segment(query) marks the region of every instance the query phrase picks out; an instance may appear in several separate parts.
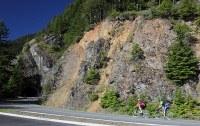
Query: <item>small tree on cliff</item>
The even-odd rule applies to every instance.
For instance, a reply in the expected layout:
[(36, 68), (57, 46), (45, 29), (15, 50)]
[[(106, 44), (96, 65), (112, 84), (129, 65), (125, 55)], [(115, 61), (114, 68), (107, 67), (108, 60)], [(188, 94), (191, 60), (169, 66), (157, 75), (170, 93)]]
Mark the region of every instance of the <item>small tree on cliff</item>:
[[(177, 33), (177, 42), (173, 44), (170, 48), (168, 53), (168, 57), (167, 61), (165, 65), (165, 70), (167, 78), (173, 83), (179, 85), (183, 85), (185, 81), (190, 79), (196, 75), (197, 73), (198, 68), (197, 65), (198, 61), (196, 57), (193, 56), (193, 54), (192, 50), (189, 45), (189, 41), (187, 37), (187, 35), (188, 33), (186, 26), (187, 25), (178, 25), (174, 27), (174, 31), (178, 32)], [(186, 37), (182, 37), (185, 36), (186, 36)]]

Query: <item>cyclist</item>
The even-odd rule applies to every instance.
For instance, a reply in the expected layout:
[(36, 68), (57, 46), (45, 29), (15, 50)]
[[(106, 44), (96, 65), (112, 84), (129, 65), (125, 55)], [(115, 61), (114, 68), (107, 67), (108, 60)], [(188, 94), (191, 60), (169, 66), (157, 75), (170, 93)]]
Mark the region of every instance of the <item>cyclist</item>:
[(166, 114), (168, 109), (169, 109), (169, 102), (165, 102), (161, 99), (160, 98), (160, 103), (157, 109), (161, 109), (162, 107), (163, 111), (163, 118), (166, 118)]
[(144, 102), (143, 103), (141, 99), (138, 99), (138, 104), (137, 102), (136, 108), (139, 108), (141, 114), (142, 112), (143, 114), (143, 110), (144, 110), (146, 106)]

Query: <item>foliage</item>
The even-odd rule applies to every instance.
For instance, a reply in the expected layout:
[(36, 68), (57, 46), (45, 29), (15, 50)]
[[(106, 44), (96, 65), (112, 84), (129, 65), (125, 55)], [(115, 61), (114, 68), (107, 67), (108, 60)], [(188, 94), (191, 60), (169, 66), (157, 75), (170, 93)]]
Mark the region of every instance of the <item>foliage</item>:
[(9, 29), (5, 26), (4, 22), (0, 20), (0, 42), (3, 42), (1, 41), (7, 38), (9, 33)]
[(200, 17), (196, 19), (194, 23), (197, 27), (196, 30), (197, 34), (198, 33), (200, 32), (198, 31), (200, 28)]
[(174, 30), (177, 34), (177, 38), (179, 42), (180, 41), (187, 39), (189, 35), (189, 32), (191, 32), (191, 30), (188, 25), (184, 24), (176, 24), (173, 29), (173, 32)]
[(164, 0), (161, 2), (163, 3), (159, 5), (158, 8), (157, 13), (161, 15), (163, 17), (167, 17), (171, 15), (172, 1), (170, 0)]
[(97, 84), (100, 79), (100, 76), (98, 72), (93, 68), (89, 69), (89, 70), (86, 75), (84, 79), (84, 81), (86, 84), (90, 84), (94, 85)]
[(144, 58), (144, 57), (143, 53), (144, 55), (143, 51), (138, 44), (134, 44), (132, 47), (131, 54), (131, 59), (134, 61), (138, 61)]
[(19, 95), (20, 95), (22, 88), (24, 80), (23, 82), (23, 80), (24, 76), (23, 78), (24, 75), (22, 69), (23, 63), (22, 59), (19, 59), (18, 61), (18, 65), (13, 69), (12, 74), (9, 79), (7, 84), (5, 85), (4, 86), (3, 93), (5, 98), (6, 97), (15, 97)]
[(179, 8), (179, 12), (180, 16), (182, 19), (193, 18), (196, 16), (194, 15), (197, 10), (196, 11), (197, 7), (197, 4), (195, 0), (183, 0), (181, 3), (180, 7)]
[(94, 101), (98, 100), (99, 97), (97, 93), (95, 92), (93, 92), (90, 97), (91, 102), (92, 101)]
[(62, 52), (58, 50), (60, 50), (60, 49), (58, 45), (50, 45), (43, 42), (39, 42), (37, 43), (38, 45), (39, 46), (46, 51), (47, 51), (48, 54), (51, 54), (51, 56), (58, 58), (62, 55)]
[(189, 95), (185, 95), (182, 89), (177, 89), (174, 95), (173, 101), (174, 103), (170, 109), (172, 110), (170, 111), (173, 111), (174, 116), (178, 118), (183, 118), (187, 119), (185, 118), (194, 119), (199, 119), (200, 115), (199, 109), (200, 109), (198, 105), (198, 102), (195, 100)]
[(107, 17), (113, 19), (118, 16), (124, 17), (125, 19), (129, 19), (133, 20), (135, 17), (135, 15), (143, 15), (147, 19), (151, 19), (155, 17), (154, 16), (167, 18), (170, 17), (177, 19), (181, 17), (186, 20), (190, 19), (194, 19), (200, 15), (199, 10), (199, 5), (196, 5), (196, 0), (183, 0), (179, 6), (176, 2), (178, 1), (173, 1), (174, 3), (170, 0), (163, 0), (161, 4), (156, 0), (140, 0), (136, 1), (132, 0), (114, 0), (116, 1), (110, 0), (75, 0), (72, 4), (68, 5), (63, 13), (57, 16), (53, 17), (53, 19), (47, 24), (46, 28), (41, 30), (37, 35), (48, 34), (54, 34), (61, 35), (64, 43), (61, 47), (55, 46), (54, 49), (62, 52), (72, 44), (77, 42), (81, 38), (78, 36), (83, 36), (84, 32), (90, 30), (94, 26)]
[(106, 67), (108, 58), (107, 57), (107, 53), (103, 51), (101, 51), (100, 54), (100, 67)]
[[(24, 52), (26, 49), (26, 52), (29, 48), (30, 47), (26, 46), (26, 43), (33, 39), (35, 36), (35, 34), (30, 34), (19, 38), (15, 40), (12, 40), (10, 44), (9, 45), (9, 49), (13, 55), (19, 55), (23, 48), (24, 48)], [(24, 47), (25, 45), (25, 49)]]
[(131, 115), (133, 111), (134, 110), (137, 103), (137, 99), (135, 97), (135, 99), (130, 97), (130, 99), (129, 97), (126, 101), (122, 101), (121, 105), (118, 111), (122, 112), (120, 113), (124, 113), (130, 115)]
[(115, 10), (112, 10), (109, 15), (110, 19), (113, 20), (117, 17), (120, 16), (121, 13)]
[(103, 108), (110, 108), (115, 110), (119, 107), (121, 102), (117, 93), (113, 90), (106, 90), (103, 96), (102, 98), (101, 96), (100, 104), (102, 107)]
[(43, 85), (42, 90), (42, 94), (45, 96), (51, 93), (52, 91), (52, 86), (50, 82), (50, 81), (49, 79), (45, 85)]
[(133, 65), (135, 70), (140, 73), (142, 72), (142, 70), (141, 65), (137, 62), (136, 61)]
[(5, 25), (3, 21), (0, 21), (0, 97), (3, 97), (4, 93), (3, 92), (5, 89), (6, 85), (8, 82), (9, 78), (12, 73), (11, 69), (13, 68), (9, 65), (11, 60), (13, 57), (13, 56), (9, 50), (8, 49), (9, 45), (7, 40), (4, 40), (7, 38), (8, 34), (8, 30)]
[(197, 58), (193, 56), (193, 54), (192, 50), (189, 45), (188, 39), (187, 38), (187, 34), (188, 28), (184, 25), (178, 25), (174, 27), (174, 28), (177, 33), (178, 37), (177, 38), (177, 42), (172, 45), (169, 50), (168, 55), (167, 61), (165, 65), (165, 71), (168, 79), (171, 80), (172, 83), (179, 85), (183, 85), (185, 81), (186, 81), (193, 78), (197, 73), (198, 67), (197, 69), (197, 65), (198, 61)]
[(127, 42), (132, 42), (133, 40), (133, 35), (129, 35), (127, 39)]

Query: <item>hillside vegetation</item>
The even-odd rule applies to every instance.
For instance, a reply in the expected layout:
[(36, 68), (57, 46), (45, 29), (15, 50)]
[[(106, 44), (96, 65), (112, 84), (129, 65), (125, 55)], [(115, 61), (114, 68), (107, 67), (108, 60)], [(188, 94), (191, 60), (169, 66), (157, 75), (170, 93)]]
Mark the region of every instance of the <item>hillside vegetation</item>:
[(200, 41), (200, 3), (196, 0), (74, 0), (73, 4), (68, 5), (62, 14), (54, 17), (43, 30), (33, 35), (28, 35), (11, 42), (5, 39), (8, 35), (8, 29), (1, 20), (0, 23), (0, 97), (14, 97), (21, 96), (30, 91), (30, 88), (43, 97), (43, 103), (50, 106), (89, 111), (113, 112), (123, 114), (132, 114), (138, 97), (147, 103), (147, 109), (154, 118), (155, 112), (161, 98), (171, 103), (170, 108), (175, 118), (181, 118), (200, 119), (200, 109), (199, 105), (200, 91), (199, 75)]

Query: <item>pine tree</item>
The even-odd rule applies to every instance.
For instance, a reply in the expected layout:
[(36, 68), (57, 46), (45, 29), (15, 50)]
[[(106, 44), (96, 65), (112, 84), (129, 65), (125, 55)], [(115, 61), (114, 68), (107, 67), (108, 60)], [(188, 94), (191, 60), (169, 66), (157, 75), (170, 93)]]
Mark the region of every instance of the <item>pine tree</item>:
[(9, 34), (8, 31), (9, 31), (6, 27), (3, 21), (0, 20), (0, 41), (1, 43), (3, 39), (7, 38), (8, 34)]
[(194, 18), (194, 14), (195, 14), (197, 8), (197, 4), (195, 0), (183, 0), (181, 3), (179, 10), (180, 17), (183, 19), (187, 19)]
[(7, 83), (7, 79), (8, 80), (11, 73), (8, 65), (11, 59), (11, 56), (7, 50), (8, 45), (7, 44), (5, 38), (7, 38), (8, 32), (8, 30), (5, 25), (3, 21), (0, 21), (0, 97), (3, 95), (1, 95), (3, 88), (3, 86)]
[[(168, 79), (172, 81), (172, 83), (179, 85), (183, 85), (185, 82), (186, 81), (190, 79), (197, 74), (198, 67), (197, 66), (198, 61), (196, 57), (193, 56), (193, 52), (189, 45), (189, 42), (187, 38), (188, 37), (182, 38), (179, 36), (183, 36), (187, 34), (186, 31), (185, 25), (180, 25), (176, 27), (178, 27), (177, 33), (178, 37), (177, 38), (177, 42), (171, 46), (168, 53), (168, 57), (167, 61), (165, 65), (165, 71)], [(185, 32), (183, 32), (184, 30)]]
[(158, 10), (158, 12), (161, 16), (166, 17), (170, 16), (171, 12), (171, 9), (173, 4), (171, 0), (163, 0), (161, 5), (159, 5)]

